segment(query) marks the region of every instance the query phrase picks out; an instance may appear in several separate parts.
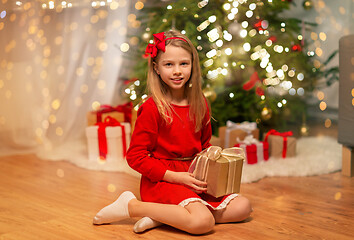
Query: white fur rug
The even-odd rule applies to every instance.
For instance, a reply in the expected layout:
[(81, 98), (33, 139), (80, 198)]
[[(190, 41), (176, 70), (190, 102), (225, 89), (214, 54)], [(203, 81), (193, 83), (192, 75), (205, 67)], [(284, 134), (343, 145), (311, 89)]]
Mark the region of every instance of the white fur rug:
[[(341, 169), (341, 146), (336, 139), (328, 137), (304, 137), (297, 140), (297, 156), (292, 158), (276, 159), (272, 157), (266, 162), (262, 162), (259, 164), (250, 165), (244, 164), (242, 176), (242, 183), (247, 183), (257, 181), (265, 177), (280, 176), (307, 176), (323, 174), (334, 172)], [(136, 176), (140, 175), (130, 168), (124, 159), (113, 163), (88, 162), (87, 144), (86, 139), (81, 141), (67, 143), (64, 145), (58, 146), (54, 148), (50, 147), (37, 153), (39, 157), (48, 160), (66, 160), (80, 167), (93, 170), (104, 171), (109, 171), (124, 172)]]
[(297, 155), (296, 157), (281, 159), (283, 158), (276, 158), (270, 157), (268, 161), (258, 164), (250, 165), (244, 164), (242, 176), (242, 183), (247, 183), (256, 181), (265, 177), (280, 176), (308, 176), (324, 174), (334, 172), (340, 170), (342, 165), (341, 146), (336, 139), (328, 137), (304, 137), (297, 140)]

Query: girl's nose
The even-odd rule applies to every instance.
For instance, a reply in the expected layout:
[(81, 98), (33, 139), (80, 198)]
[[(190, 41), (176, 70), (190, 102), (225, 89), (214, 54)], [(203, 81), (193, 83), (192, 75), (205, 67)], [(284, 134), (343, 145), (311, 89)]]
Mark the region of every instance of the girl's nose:
[(180, 69), (177, 65), (174, 69), (173, 74), (176, 75), (180, 75), (181, 73)]

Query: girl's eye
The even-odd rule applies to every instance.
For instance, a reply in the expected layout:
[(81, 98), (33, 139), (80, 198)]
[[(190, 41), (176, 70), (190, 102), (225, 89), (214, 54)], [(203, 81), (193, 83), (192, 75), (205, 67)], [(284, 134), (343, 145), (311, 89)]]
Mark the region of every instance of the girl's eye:
[(164, 64), (167, 66), (171, 66), (173, 64), (169, 63)]
[(187, 64), (189, 63), (185, 62), (180, 65), (189, 65)]

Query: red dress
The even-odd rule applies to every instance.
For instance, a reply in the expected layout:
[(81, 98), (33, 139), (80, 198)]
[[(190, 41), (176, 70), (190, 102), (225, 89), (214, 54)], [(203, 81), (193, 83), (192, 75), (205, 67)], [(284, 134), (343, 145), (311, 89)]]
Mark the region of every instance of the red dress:
[(162, 180), (167, 169), (168, 170), (182, 172), (187, 172), (190, 164), (192, 160), (171, 160), (171, 159), (192, 157), (204, 149), (210, 146), (209, 142), (212, 134), (209, 114), (208, 113), (203, 122), (203, 127), (199, 132), (195, 132), (193, 123), (189, 119), (189, 106), (184, 106), (172, 105), (174, 111), (172, 124), (167, 124), (159, 113), (156, 105), (151, 97), (139, 108), (137, 118), (129, 149), (126, 158), (129, 165), (135, 170), (142, 174), (141, 180), (140, 191), (142, 201), (170, 204), (185, 206), (190, 202), (199, 201), (212, 209), (223, 209), (229, 202), (238, 195), (234, 194), (218, 198), (205, 194), (197, 194), (190, 189), (183, 185), (171, 183)]

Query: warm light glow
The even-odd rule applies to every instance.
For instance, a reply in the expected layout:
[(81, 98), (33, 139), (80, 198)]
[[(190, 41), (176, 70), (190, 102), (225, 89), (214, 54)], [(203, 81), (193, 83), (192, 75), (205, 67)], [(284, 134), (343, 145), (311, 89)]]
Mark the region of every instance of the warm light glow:
[(326, 119), (325, 122), (325, 126), (326, 128), (330, 128), (332, 123), (330, 119)]
[(322, 111), (324, 111), (327, 107), (327, 106), (326, 102), (322, 101), (319, 106)]
[(116, 186), (113, 184), (108, 184), (107, 188), (108, 192), (111, 192), (112, 193), (116, 191)]

